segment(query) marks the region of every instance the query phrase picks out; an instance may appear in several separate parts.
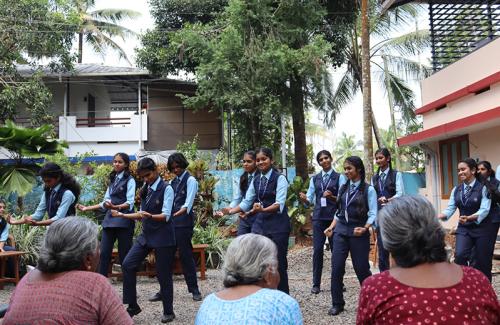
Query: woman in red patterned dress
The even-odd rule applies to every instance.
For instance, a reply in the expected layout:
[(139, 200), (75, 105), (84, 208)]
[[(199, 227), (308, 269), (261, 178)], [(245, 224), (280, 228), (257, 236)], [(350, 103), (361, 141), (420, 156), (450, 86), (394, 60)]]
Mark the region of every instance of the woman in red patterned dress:
[(500, 324), (500, 306), (496, 295), (487, 278), (478, 270), (448, 262), (448, 258), (445, 246), (445, 233), (438, 220), (434, 208), (425, 198), (418, 196), (406, 196), (394, 200), (381, 211), (378, 216), (381, 227), (384, 246), (390, 253), (396, 265), (389, 270), (365, 279), (359, 298), (357, 324)]

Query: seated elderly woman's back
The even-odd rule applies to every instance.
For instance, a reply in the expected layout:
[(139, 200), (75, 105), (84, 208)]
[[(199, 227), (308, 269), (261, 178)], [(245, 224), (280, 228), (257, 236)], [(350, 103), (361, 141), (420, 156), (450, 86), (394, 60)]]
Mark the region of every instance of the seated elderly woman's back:
[(263, 236), (252, 234), (247, 234), (238, 237), (230, 244), (226, 253), (223, 269), (224, 273), (224, 290), (206, 297), (198, 312), (195, 323), (199, 325), (208, 324), (236, 324), (240, 325), (251, 324), (302, 324), (302, 317), (298, 303), (290, 296), (276, 289), (279, 282), (279, 274), (277, 270), (277, 250), (275, 244), (269, 239)]
[(384, 247), (391, 253), (396, 267), (366, 279), (360, 291), (357, 324), (500, 324), (500, 307), (495, 293), (487, 278), (480, 272), (472, 268), (449, 263), (445, 246), (445, 233), (432, 206), (425, 198), (418, 196), (409, 196), (396, 199), (378, 213)]
[(98, 232), (97, 226), (88, 219), (77, 217), (69, 217), (56, 221), (47, 229), (40, 252), (37, 268), (30, 272), (20, 281), (11, 298), (10, 305), (2, 324), (86, 324), (133, 324), (118, 296), (106, 278), (95, 272), (99, 256), (97, 236)]

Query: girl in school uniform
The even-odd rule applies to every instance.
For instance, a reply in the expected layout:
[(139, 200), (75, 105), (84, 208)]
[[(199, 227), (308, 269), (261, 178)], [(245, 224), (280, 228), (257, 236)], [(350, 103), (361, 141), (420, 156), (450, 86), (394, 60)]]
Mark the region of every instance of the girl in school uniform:
[(102, 235), (100, 253), (100, 258), (98, 272), (107, 277), (111, 256), (115, 241), (118, 241), (118, 252), (121, 265), (132, 245), (135, 223), (133, 219), (119, 218), (115, 218), (111, 216), (111, 210), (117, 210), (124, 213), (129, 213), (133, 211), (134, 205), (136, 185), (134, 178), (131, 176), (129, 168), (130, 160), (129, 156), (125, 153), (116, 153), (113, 159), (113, 170), (109, 176), (109, 184), (104, 197), (104, 201), (99, 204), (91, 206), (86, 206), (79, 204), (76, 206), (82, 211), (89, 211), (101, 209), (106, 210), (106, 214), (102, 223)]
[(490, 233), (490, 239), (487, 250), (482, 252), (487, 259), (485, 266), (486, 276), (491, 280), (492, 258), (500, 224), (500, 181), (495, 176), (495, 172), (492, 168), (491, 163), (487, 161), (482, 161), (478, 163), (478, 170), (480, 177), (477, 178), (479, 179), (487, 190), (487, 196), (491, 201), (491, 205), (487, 220), (491, 218)]
[[(256, 157), (255, 151), (248, 151), (244, 153), (242, 162), (244, 173), (240, 176), (239, 183), (238, 191), (236, 191), (232, 201), (228, 207), (222, 209), (215, 214), (218, 216), (227, 215), (230, 209), (234, 208), (240, 204), (245, 196), (248, 189), (250, 185), (253, 181), (257, 174)], [(251, 233), (252, 226), (255, 219), (255, 215), (250, 215), (243, 212), (239, 212), (239, 224), (237, 234), (239, 236), (244, 234)]]
[[(11, 216), (7, 214), (6, 207), (7, 207), (6, 202), (2, 199), (0, 199), (0, 252), (12, 251), (16, 250), (13, 247), (8, 245), (7, 242), (9, 235), (10, 226), (9, 224), (9, 220)], [(12, 258), (8, 258), (6, 264), (6, 276), (14, 276), (14, 263)]]
[(256, 151), (256, 162), (259, 172), (259, 176), (255, 177), (250, 185), (242, 202), (234, 208), (230, 209), (229, 214), (244, 212), (255, 213), (255, 220), (252, 226), (252, 233), (260, 234), (269, 238), (276, 244), (278, 252), (278, 269), (280, 276), (280, 281), (278, 285), (278, 290), (289, 293), (288, 277), (287, 270), (288, 265), (287, 262), (288, 240), (291, 228), (290, 221), (285, 203), (287, 194), (288, 184), (286, 177), (273, 168), (273, 154), (271, 150), (267, 148), (261, 148)]
[[(375, 189), (377, 193), (378, 210), (382, 209), (387, 203), (394, 199), (403, 195), (403, 185), (402, 174), (392, 168), (392, 161), (390, 151), (386, 148), (380, 148), (375, 153), (375, 160), (378, 167), (377, 173), (372, 177), (371, 184)], [(381, 233), (380, 229), (377, 229), (378, 264), (380, 272), (390, 269), (389, 256), (389, 252), (384, 247), (382, 241)]]
[[(74, 216), (76, 203), (80, 194), (80, 186), (73, 176), (63, 171), (59, 165), (49, 162), (44, 165), (39, 172), (44, 184), (44, 191), (42, 195), (38, 206), (36, 210), (32, 215), (23, 217), (17, 220), (11, 219), (11, 224), (30, 224), (36, 226), (47, 226), (59, 219), (69, 216)], [(42, 220), (46, 212), (49, 219)]]
[[(189, 164), (187, 160), (182, 153), (175, 152), (168, 157), (167, 166), (168, 170), (176, 176), (170, 183), (174, 191), (174, 200), (172, 210), (172, 214), (175, 231), (176, 244), (181, 262), (184, 277), (189, 291), (192, 295), (193, 301), (201, 301), (202, 297), (197, 282), (196, 271), (196, 267), (192, 250), (192, 239), (194, 228), (194, 217), (193, 206), (195, 197), (198, 190), (198, 183), (194, 177), (186, 170)], [(148, 299), (153, 302), (161, 300), (161, 292), (158, 292)]]
[(354, 269), (360, 284), (371, 275), (369, 260), (370, 241), (369, 228), (375, 223), (377, 212), (377, 195), (375, 189), (365, 181), (365, 168), (361, 158), (355, 156), (347, 157), (344, 163), (344, 171), (348, 180), (338, 192), (338, 207), (337, 214), (331, 224), (325, 231), (325, 235), (329, 237), (333, 235), (332, 269), (331, 274), (331, 285), (332, 307), (327, 314), (332, 315), (337, 315), (343, 311), (345, 303), (342, 288), (346, 260), (350, 252)]
[[(310, 293), (319, 294), (320, 290), (323, 262), (323, 249), (326, 238), (324, 232), (330, 225), (337, 211), (337, 197), (339, 188), (347, 182), (345, 176), (338, 173), (332, 168), (332, 157), (330, 152), (326, 150), (319, 151), (316, 158), (318, 163), (322, 167), (322, 171), (310, 179), (309, 187), (306, 194), (301, 193), (299, 198), (304, 204), (309, 205), (314, 204), (314, 209), (312, 218), (313, 230), (313, 285)], [(330, 249), (332, 249), (332, 237), (328, 238)]]
[(486, 187), (481, 182), (476, 179), (478, 168), (476, 161), (470, 157), (459, 162), (458, 167), (458, 177), (461, 182), (458, 186), (454, 187), (451, 192), (448, 207), (438, 216), (442, 220), (448, 220), (455, 212), (458, 207), (460, 213), (458, 226), (456, 232), (455, 263), (462, 265), (469, 265), (471, 261), (471, 253), (474, 257), (474, 265), (471, 265), (482, 272), (491, 279), (491, 255), (486, 256), (485, 252), (489, 250), (491, 239), (491, 216), (489, 215), (491, 203)]
[(123, 274), (123, 302), (129, 305), (127, 311), (131, 317), (142, 311), (137, 303), (136, 280), (136, 272), (150, 251), (154, 249), (156, 261), (157, 277), (160, 284), (161, 297), (163, 304), (163, 315), (161, 319), (162, 323), (174, 321), (175, 315), (173, 309), (173, 285), (172, 270), (175, 253), (175, 232), (172, 217), (172, 209), (174, 198), (174, 192), (171, 186), (161, 179), (157, 170), (157, 166), (151, 158), (143, 158), (138, 162), (137, 173), (143, 179), (145, 184), (140, 191), (141, 201), (141, 209), (136, 213), (124, 213), (117, 210), (111, 210), (111, 215), (117, 218), (131, 220), (142, 220), (142, 232), (126, 256), (122, 266)]

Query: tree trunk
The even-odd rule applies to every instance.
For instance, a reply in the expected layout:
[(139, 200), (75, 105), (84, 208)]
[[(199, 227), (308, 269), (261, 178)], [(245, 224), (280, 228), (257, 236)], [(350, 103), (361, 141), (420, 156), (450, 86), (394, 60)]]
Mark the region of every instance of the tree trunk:
[(361, 13), (362, 17), (361, 28), (361, 47), (362, 55), (361, 59), (362, 63), (362, 78), (363, 100), (363, 112), (364, 148), (364, 160), (366, 165), (365, 168), (367, 180), (370, 180), (373, 173), (373, 144), (372, 131), (373, 125), (372, 121), (371, 96), (370, 47), (370, 37), (368, 13), (368, 0), (361, 0)]
[(400, 157), (398, 145), (397, 140), (397, 130), (394, 111), (393, 93), (390, 84), (388, 76), (388, 65), (386, 56), (382, 55), (385, 79), (385, 82), (387, 90), (388, 100), (390, 112), (391, 119), (391, 123), (394, 139), (394, 151), (395, 157), (396, 167), (399, 171), (400, 167)]
[(250, 116), (249, 121), (250, 119), (251, 135), (252, 148), (257, 148), (261, 146), (261, 142), (259, 122), (259, 118), (255, 116)]
[(82, 63), (83, 45), (83, 33), (79, 33), (78, 36), (78, 63)]
[(290, 79), (290, 88), (291, 110), (294, 138), (294, 146), (295, 160), (296, 174), (304, 180), (308, 178), (307, 149), (306, 145), (305, 124), (304, 100), (302, 80), (299, 76), (293, 75)]
[(372, 124), (373, 129), (373, 133), (375, 136), (375, 138), (377, 145), (378, 148), (381, 148), (383, 145), (382, 137), (381, 137), (377, 122), (374, 114), (373, 111), (372, 107), (370, 107), (371, 112)]

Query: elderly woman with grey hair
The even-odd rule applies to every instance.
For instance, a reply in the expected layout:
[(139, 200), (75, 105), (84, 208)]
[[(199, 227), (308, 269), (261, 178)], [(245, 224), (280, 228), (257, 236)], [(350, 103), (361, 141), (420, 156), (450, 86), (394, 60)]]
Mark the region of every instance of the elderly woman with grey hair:
[(378, 213), (384, 247), (390, 252), (395, 265), (389, 270), (365, 279), (359, 298), (357, 324), (388, 324), (393, 323), (452, 324), (500, 324), (500, 306), (495, 293), (487, 278), (480, 272), (472, 268), (450, 263), (445, 246), (445, 233), (430, 202), (420, 196), (408, 196), (395, 199)]
[(267, 237), (255, 234), (246, 234), (235, 238), (229, 246), (225, 255), (223, 268), (224, 274), (224, 290), (207, 296), (201, 306), (196, 317), (195, 324), (200, 325), (208, 324), (212, 325), (221, 324), (302, 324), (302, 316), (298, 303), (290, 296), (276, 289), (279, 282), (277, 251), (276, 245)]
[(37, 268), (25, 275), (16, 288), (11, 298), (8, 310), (2, 324), (40, 324), (44, 323), (65, 324), (134, 324), (122, 305), (119, 297), (105, 277), (95, 272), (99, 260), (98, 227), (90, 220), (79, 217), (68, 217), (55, 221), (47, 230), (40, 250)]

